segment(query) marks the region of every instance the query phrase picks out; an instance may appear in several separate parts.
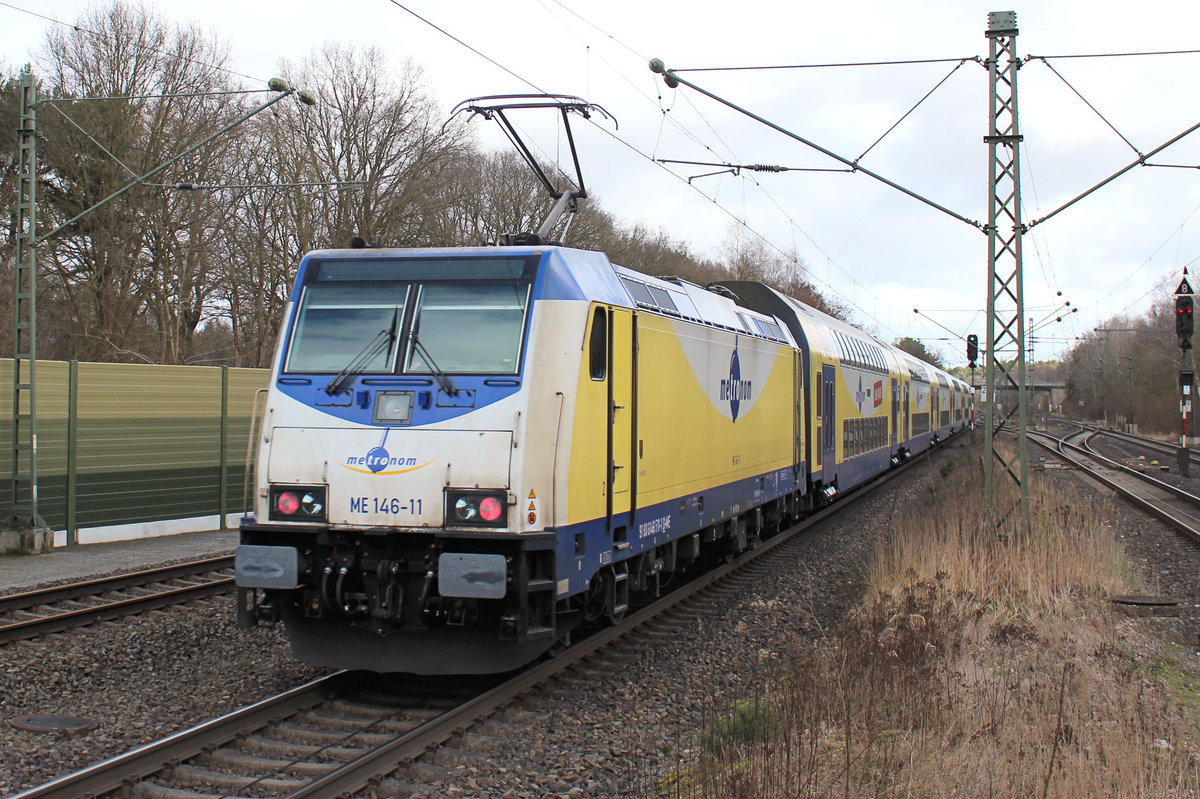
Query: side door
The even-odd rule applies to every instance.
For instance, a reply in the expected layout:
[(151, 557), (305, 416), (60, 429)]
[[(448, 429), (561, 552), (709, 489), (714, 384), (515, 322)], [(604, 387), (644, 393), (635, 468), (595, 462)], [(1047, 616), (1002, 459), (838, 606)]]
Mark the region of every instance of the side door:
[(607, 447), (608, 478), (607, 525), (615, 547), (628, 543), (628, 532), (633, 526), (632, 512), (635, 508), (636, 476), (634, 471), (636, 442), (636, 410), (634, 406), (637, 364), (635, 321), (635, 314), (628, 309), (612, 308), (610, 314), (609, 337)]
[(805, 415), (803, 404), (804, 392), (803, 380), (804, 374), (803, 357), (801, 351), (793, 351), (793, 372), (795, 376), (793, 388), (793, 407), (794, 445), (793, 460), (795, 466), (794, 474), (799, 474), (798, 470), (804, 459), (803, 438)]
[(903, 417), (904, 441), (910, 440), (912, 436), (911, 417), (911, 395), (912, 383), (909, 381), (904, 384), (904, 395), (903, 399), (904, 411)]
[(899, 381), (894, 378), (891, 381), (891, 428), (890, 445), (893, 452), (896, 448), (898, 443), (898, 431), (900, 408), (900, 394)]
[(824, 477), (827, 481), (831, 478), (836, 461), (836, 444), (835, 425), (837, 417), (835, 410), (836, 389), (835, 391), (836, 366), (825, 364), (822, 370), (822, 418), (823, 438), (822, 442)]

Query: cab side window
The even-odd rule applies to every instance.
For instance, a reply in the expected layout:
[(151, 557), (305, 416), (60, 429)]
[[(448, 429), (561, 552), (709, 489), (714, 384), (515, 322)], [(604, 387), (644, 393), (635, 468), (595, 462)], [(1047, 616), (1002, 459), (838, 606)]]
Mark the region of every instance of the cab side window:
[(593, 380), (600, 381), (606, 379), (607, 369), (607, 352), (608, 334), (607, 315), (605, 309), (597, 306), (594, 311), (590, 336), (588, 346), (590, 375)]

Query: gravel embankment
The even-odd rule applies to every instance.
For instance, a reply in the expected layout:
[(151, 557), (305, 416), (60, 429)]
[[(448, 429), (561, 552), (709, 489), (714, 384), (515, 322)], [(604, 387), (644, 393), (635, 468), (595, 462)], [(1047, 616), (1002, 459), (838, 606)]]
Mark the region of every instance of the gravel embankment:
[[(1200, 545), (1188, 541), (1159, 521), (1135, 510), (1115, 496), (1114, 492), (1086, 481), (1089, 496), (1111, 498), (1114, 509), (1112, 529), (1124, 546), (1131, 561), (1139, 568), (1151, 594), (1179, 599), (1179, 618), (1170, 620), (1162, 619), (1154, 622), (1195, 652), (1200, 648)], [(1173, 458), (1166, 459), (1130, 444), (1107, 438), (1093, 439), (1093, 447), (1101, 454), (1116, 461), (1135, 463), (1138, 455), (1146, 455), (1148, 459), (1159, 458), (1162, 463), (1171, 466), (1169, 471), (1150, 470), (1151, 476), (1194, 494), (1200, 494), (1200, 466), (1192, 465), (1186, 478), (1179, 474)]]
[[(1179, 618), (1159, 619), (1153, 622), (1200, 656), (1200, 597), (1200, 546), (1183, 539), (1181, 535), (1157, 520), (1132, 508), (1108, 489), (1074, 474), (1046, 470), (1055, 479), (1070, 479), (1073, 485), (1082, 486), (1088, 497), (1109, 500), (1113, 508), (1108, 527), (1123, 545), (1132, 563), (1137, 566), (1150, 594), (1179, 600)], [(1179, 474), (1174, 458), (1163, 458), (1133, 444), (1106, 437), (1093, 437), (1092, 445), (1101, 455), (1117, 461), (1135, 463), (1139, 454), (1150, 460), (1157, 458), (1170, 467), (1168, 471), (1150, 470), (1153, 477), (1195, 494), (1200, 494), (1200, 466), (1192, 465), (1188, 479)], [(1055, 459), (1040, 448), (1031, 448), (1031, 451)]]
[[(408, 776), (417, 787), (395, 795), (509, 797), (656, 795), (654, 776), (689, 755), (712, 712), (751, 694), (792, 642), (815, 642), (858, 599), (878, 535), (892, 519), (929, 512), (929, 484), (942, 478), (938, 468), (946, 457), (974, 457), (958, 441), (900, 481), (892, 481), (849, 513), (826, 522), (786, 548), (750, 587), (708, 603), (712, 606), (617, 646), (465, 736), (460, 748), (446, 747)], [(0, 794), (16, 792), (307, 681), (318, 673), (292, 659), (280, 630), (241, 632), (236, 627), (231, 596), (0, 648)], [(1194, 648), (1200, 641), (1200, 550), (1120, 503), (1115, 502), (1109, 529), (1125, 543), (1132, 561), (1140, 565), (1153, 591), (1186, 599), (1179, 619), (1150, 621)], [(22, 732), (7, 722), (24, 714), (58, 714), (94, 718), (98, 728), (75, 736)], [(1045, 473), (1053, 479), (1079, 480), (1068, 472)], [(1109, 496), (1107, 491), (1087, 489), (1089, 496)]]
[[(318, 672), (293, 660), (281, 630), (243, 632), (236, 628), (234, 598), (225, 596), (29, 641), (12, 643), (0, 649), (0, 796), (20, 791), (223, 714), (314, 678)], [(71, 735), (22, 731), (10, 725), (12, 718), (34, 714), (82, 717), (98, 723), (94, 730)]]
[[(711, 714), (753, 694), (788, 645), (803, 647), (837, 625), (844, 611), (860, 598), (867, 564), (890, 518), (930, 512), (928, 487), (941, 478), (938, 469), (946, 457), (970, 457), (957, 441), (902, 483), (887, 485), (846, 516), (830, 521), (803, 537), (789, 559), (780, 559), (759, 586), (675, 626), (670, 635), (652, 633), (619, 648), (527, 700), (524, 706), (483, 724), (461, 743), (467, 755), (444, 750), (420, 773), (420, 786), (410, 791), (389, 783), (363, 797), (403, 796), (422, 797), (469, 796), (505, 798), (659, 796), (658, 779), (698, 747)], [(1113, 499), (1107, 530), (1123, 542), (1132, 562), (1139, 567), (1152, 592), (1183, 598), (1180, 618), (1144, 620), (1196, 650), (1200, 643), (1200, 549), (1187, 543), (1165, 527)], [(1062, 480), (1079, 489), (1082, 479), (1069, 472), (1034, 473), (1034, 479)], [(1110, 492), (1084, 484), (1084, 496), (1099, 501), (1110, 499)], [(485, 761), (471, 753), (486, 752)]]
[(823, 523), (771, 558), (771, 568), (758, 570), (762, 580), (736, 595), (713, 598), (701, 614), (687, 614), (670, 629), (652, 629), (579, 667), (553, 687), (530, 696), (521, 706), (477, 727), (461, 744), (467, 752), (486, 751), (486, 760), (467, 754), (457, 758), (447, 749), (439, 753), (415, 790), (387, 783), (361, 797), (583, 797), (657, 796), (656, 776), (688, 756), (713, 712), (749, 695), (787, 654), (786, 647), (813, 641), (838, 624), (844, 612), (859, 600), (877, 541), (893, 517), (929, 512), (929, 483), (942, 479), (937, 468), (946, 457), (966, 457), (960, 441), (883, 488), (848, 512)]

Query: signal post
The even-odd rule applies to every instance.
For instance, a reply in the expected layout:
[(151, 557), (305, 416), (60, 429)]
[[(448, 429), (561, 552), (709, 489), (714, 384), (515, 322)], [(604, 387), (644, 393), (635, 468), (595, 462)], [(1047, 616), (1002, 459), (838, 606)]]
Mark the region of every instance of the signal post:
[(1189, 355), (1193, 354), (1191, 340), (1194, 328), (1194, 304), (1195, 294), (1187, 278), (1187, 271), (1185, 267), (1184, 276), (1175, 293), (1176, 301), (1176, 331), (1181, 351), (1181, 366), (1179, 379), (1181, 420), (1181, 445), (1177, 453), (1178, 463), (1181, 474), (1186, 477), (1190, 476), (1190, 454), (1188, 446), (1188, 421), (1192, 408), (1192, 391), (1194, 383), (1194, 364), (1190, 363)]

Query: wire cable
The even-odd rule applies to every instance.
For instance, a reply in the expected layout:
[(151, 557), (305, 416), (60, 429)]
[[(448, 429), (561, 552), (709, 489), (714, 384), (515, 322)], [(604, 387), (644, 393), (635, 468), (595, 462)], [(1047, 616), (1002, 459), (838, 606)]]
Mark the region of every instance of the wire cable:
[(1086, 98), (1056, 69), (1044, 58), (1039, 60), (1056, 76), (1090, 109), (1127, 145), (1140, 157), (1144, 154), (1136, 147)]
[[(797, 258), (794, 246), (792, 252), (786, 252), (749, 225), (744, 213), (740, 216), (725, 208), (717, 198), (721, 189), (720, 183), (711, 196), (700, 190), (687, 179), (667, 168), (672, 176), (684, 181), (719, 208), (738, 225), (744, 228), (778, 254), (788, 264), (800, 269), (806, 277), (819, 283), (837, 299), (883, 328), (895, 334), (895, 329), (879, 320), (878, 313), (870, 313), (862, 306), (835, 288), (831, 282), (822, 280)], [(847, 277), (854, 288), (863, 291), (875, 302), (877, 308), (880, 303), (898, 315), (899, 310), (884, 301), (856, 280), (852, 274), (824, 251), (808, 232), (804, 230), (779, 201), (775, 199), (760, 181), (749, 179), (750, 183), (782, 213), (793, 232), (798, 231), (826, 257), (828, 263), (836, 267), (838, 271)], [(656, 105), (662, 117), (653, 155), (649, 156), (605, 129), (604, 133), (620, 141), (638, 155), (653, 162), (657, 160), (658, 143), (661, 139), (663, 127), (667, 122), (706, 151), (720, 157), (712, 147), (704, 142), (670, 113), (674, 104), (665, 107), (660, 89)], [(733, 162), (739, 160), (734, 149), (721, 135), (687, 93), (676, 93), (674, 98), (681, 97), (730, 155)], [(575, 11), (567, 7), (559, 0), (555, 0), (556, 5), (560, 6), (584, 23), (641, 60), (646, 61), (645, 56)], [(634, 88), (637, 93), (654, 102), (610, 62), (601, 58), (604, 63)], [(948, 79), (949, 75), (923, 97), (919, 104)], [(966, 60), (961, 60), (951, 72), (951, 76)], [(552, 15), (565, 29), (570, 30), (556, 15)], [(540, 5), (545, 8), (544, 0), (537, 0)], [(743, 184), (749, 178), (743, 176)]]
[(522, 83), (543, 94), (548, 94), (548, 92), (474, 47), (409, 8), (397, 0), (387, 0), (393, 5), (417, 19), (478, 56)]
[(976, 61), (982, 63), (982, 59), (978, 55), (954, 58), (920, 59), (829, 63), (784, 65), (767, 65), (747, 66), (690, 68), (672, 69), (673, 72), (755, 71), (819, 69), (855, 67), (893, 66), (944, 63), (959, 61)]
[[(6, 0), (0, 0), (0, 6), (6, 7), (21, 13), (50, 22), (56, 25), (68, 28), (78, 33), (83, 33), (110, 43), (112, 39), (107, 34), (91, 30), (78, 24), (67, 23), (52, 17), (16, 5)], [(260, 83), (265, 82), (266, 79), (245, 74), (214, 63), (191, 58), (183, 57), (160, 48), (152, 48), (130, 42), (132, 46), (162, 55), (169, 55), (178, 58), (182, 61), (194, 64)]]

